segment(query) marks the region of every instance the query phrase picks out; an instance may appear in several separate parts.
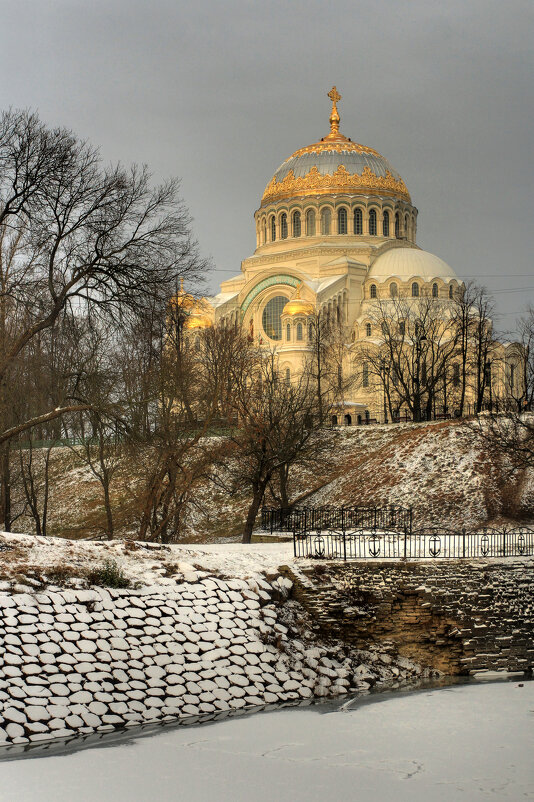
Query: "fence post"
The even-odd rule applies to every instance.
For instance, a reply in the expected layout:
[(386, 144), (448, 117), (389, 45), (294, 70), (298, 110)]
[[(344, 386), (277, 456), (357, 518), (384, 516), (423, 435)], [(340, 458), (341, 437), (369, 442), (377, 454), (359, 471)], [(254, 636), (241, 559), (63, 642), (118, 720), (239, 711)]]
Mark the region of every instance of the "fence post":
[(404, 531), (404, 559), (408, 558), (407, 557), (407, 529), (405, 526)]
[(462, 530), (462, 535), (463, 555), (464, 559), (466, 550), (465, 548), (466, 542), (465, 544), (466, 538), (466, 531), (465, 526)]
[(503, 555), (505, 558), (506, 554), (506, 549), (507, 543), (506, 539), (507, 531), (505, 526), (503, 529)]

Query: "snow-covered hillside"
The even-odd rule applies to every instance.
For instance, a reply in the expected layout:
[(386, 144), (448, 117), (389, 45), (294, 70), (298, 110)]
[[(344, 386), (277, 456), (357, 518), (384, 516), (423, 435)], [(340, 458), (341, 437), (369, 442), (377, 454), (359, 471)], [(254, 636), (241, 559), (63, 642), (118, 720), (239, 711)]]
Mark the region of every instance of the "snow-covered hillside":
[[(397, 504), (413, 507), (415, 524), (476, 527), (508, 520), (531, 520), (534, 516), (534, 476), (520, 475), (509, 481), (499, 460), (485, 449), (464, 422), (448, 421), (424, 424), (379, 425), (333, 429), (325, 432), (329, 447), (317, 460), (295, 468), (290, 479), (291, 500), (299, 504), (372, 505)], [(58, 448), (52, 452), (48, 525), (48, 533), (73, 539), (100, 536), (105, 525), (101, 486), (79, 462), (73, 450)], [(212, 543), (238, 541), (249, 502), (248, 492), (245, 488), (232, 495), (224, 488), (224, 482), (215, 483), (206, 478), (195, 488), (194, 503), (189, 505), (179, 540), (184, 543)], [(135, 538), (138, 530), (140, 494), (147, 467), (125, 457), (115, 474), (111, 489), (116, 537)], [(20, 532), (34, 532), (32, 519), (25, 513), (16, 520), (13, 529)], [(268, 506), (279, 506), (275, 482), (264, 500)]]

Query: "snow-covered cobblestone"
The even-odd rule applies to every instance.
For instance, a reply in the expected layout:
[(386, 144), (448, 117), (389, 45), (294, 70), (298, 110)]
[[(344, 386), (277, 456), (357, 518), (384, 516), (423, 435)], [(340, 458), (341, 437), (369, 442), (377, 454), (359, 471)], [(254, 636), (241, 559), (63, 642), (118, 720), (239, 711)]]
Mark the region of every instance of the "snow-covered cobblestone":
[[(222, 579), (212, 575), (178, 586), (151, 586), (136, 590), (74, 589), (0, 595), (0, 744), (24, 744), (136, 725), (289, 701), (368, 689), (369, 683), (396, 676), (392, 672), (361, 665), (361, 654), (351, 656), (341, 645), (309, 647), (305, 637), (313, 637), (294, 602), (277, 603), (291, 592), (291, 581), (278, 575), (270, 583), (257, 574), (250, 578)], [(404, 678), (422, 673), (410, 663), (401, 673)], [(300, 625), (304, 639), (294, 637)]]

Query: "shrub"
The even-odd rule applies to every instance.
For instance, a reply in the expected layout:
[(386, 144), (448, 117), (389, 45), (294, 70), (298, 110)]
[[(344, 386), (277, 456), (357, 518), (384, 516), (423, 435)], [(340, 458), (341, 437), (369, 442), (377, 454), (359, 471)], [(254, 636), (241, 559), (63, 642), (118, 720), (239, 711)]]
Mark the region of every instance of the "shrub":
[(102, 566), (94, 568), (88, 575), (88, 580), (91, 585), (96, 585), (114, 588), (129, 588), (131, 585), (130, 581), (125, 575), (123, 571), (117, 563), (111, 559), (106, 559)]

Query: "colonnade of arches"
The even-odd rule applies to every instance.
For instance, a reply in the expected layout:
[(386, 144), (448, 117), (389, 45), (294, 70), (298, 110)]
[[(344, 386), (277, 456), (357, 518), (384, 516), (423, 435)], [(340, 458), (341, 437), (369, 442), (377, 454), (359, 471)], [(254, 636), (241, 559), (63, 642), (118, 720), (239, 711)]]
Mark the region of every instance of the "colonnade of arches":
[(256, 216), (257, 228), (257, 247), (277, 241), (292, 238), (335, 235), (378, 236), (405, 239), (415, 243), (416, 235), (416, 214), (412, 207), (405, 209), (373, 204), (367, 207), (363, 205), (350, 206), (346, 204), (335, 206), (330, 203), (321, 206), (289, 210), (270, 211)]

